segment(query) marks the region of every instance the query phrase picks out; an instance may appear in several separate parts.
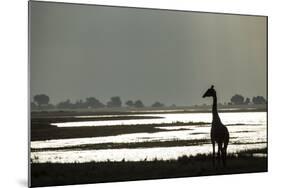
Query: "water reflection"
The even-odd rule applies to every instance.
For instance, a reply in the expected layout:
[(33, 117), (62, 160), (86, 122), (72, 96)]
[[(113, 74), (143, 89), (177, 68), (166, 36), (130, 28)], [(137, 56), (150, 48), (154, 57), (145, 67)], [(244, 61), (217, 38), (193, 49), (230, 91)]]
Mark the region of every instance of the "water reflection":
[[(135, 133), (112, 136), (97, 137), (87, 138), (59, 139), (43, 141), (35, 141), (31, 142), (31, 148), (37, 149), (41, 148), (55, 148), (75, 146), (83, 145), (88, 144), (113, 143), (127, 143), (146, 142), (161, 141), (184, 140), (191, 140), (204, 139), (209, 138), (210, 126), (186, 126), (189, 130), (164, 131), (153, 133)], [(231, 141), (238, 142), (249, 142), (254, 143), (258, 141), (266, 141), (265, 126), (258, 125), (252, 126), (240, 125), (242, 126), (229, 126), (228, 128), (230, 132), (232, 137)], [(171, 129), (177, 127), (157, 127), (163, 129)], [(182, 128), (182, 126), (179, 127)], [(251, 130), (251, 132), (248, 131)]]
[[(124, 160), (128, 161), (155, 160), (153, 159), (165, 160), (176, 159), (180, 156), (185, 155), (189, 156), (191, 155), (211, 153), (211, 148), (212, 148), (210, 144), (204, 144), (206, 145), (194, 146), (172, 147), (148, 148), (126, 149), (110, 149), (98, 150), (66, 151), (58, 151), (38, 152), (34, 152), (30, 155), (34, 162), (47, 162), (62, 163), (66, 163), (79, 162), (77, 163), (96, 161), (96, 162), (107, 161), (120, 161)], [(266, 147), (266, 143), (262, 144), (242, 145), (239, 148), (234, 145), (230, 145), (229, 149), (229, 153), (234, 153), (241, 150), (262, 148)]]
[[(164, 117), (160, 119), (159, 118), (155, 119), (138, 119), (120, 120), (98, 121), (91, 121), (75, 122), (53, 123), (51, 124), (60, 127), (69, 127), (92, 126), (105, 126), (124, 125), (128, 125), (151, 124), (156, 124), (169, 123), (182, 122), (186, 123), (193, 122), (203, 122), (207, 123), (212, 121), (212, 113), (172, 113), (170, 114), (149, 114), (133, 115), (136, 116), (147, 116)], [(225, 112), (219, 114), (224, 124), (264, 124), (266, 120), (266, 112)], [(125, 116), (123, 115), (109, 115), (112, 117)], [(108, 115), (105, 116), (109, 117)]]

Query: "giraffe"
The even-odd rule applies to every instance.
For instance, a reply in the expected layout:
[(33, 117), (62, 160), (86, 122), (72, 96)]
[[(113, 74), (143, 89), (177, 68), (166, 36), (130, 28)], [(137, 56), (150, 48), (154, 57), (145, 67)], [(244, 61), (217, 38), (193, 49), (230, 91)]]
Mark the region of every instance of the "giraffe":
[(224, 125), (222, 123), (219, 116), (217, 109), (217, 97), (216, 92), (213, 85), (208, 89), (203, 96), (203, 98), (207, 97), (211, 97), (213, 98), (212, 115), (213, 116), (211, 130), (210, 137), (211, 135), (211, 141), (213, 149), (213, 164), (215, 164), (215, 145), (217, 142), (218, 146), (218, 151), (217, 155), (218, 159), (218, 163), (222, 157), (222, 161), (224, 166), (226, 165), (227, 145), (228, 147), (229, 137), (229, 133), (227, 127)]

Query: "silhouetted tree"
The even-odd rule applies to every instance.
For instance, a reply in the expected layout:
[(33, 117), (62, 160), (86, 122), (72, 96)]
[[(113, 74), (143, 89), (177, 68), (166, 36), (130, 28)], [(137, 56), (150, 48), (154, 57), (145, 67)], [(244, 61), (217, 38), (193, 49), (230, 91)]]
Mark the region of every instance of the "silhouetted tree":
[(253, 97), (252, 102), (255, 104), (266, 104), (266, 101), (264, 97), (262, 96), (255, 96), (257, 97)]
[(156, 101), (153, 105), (152, 103), (152, 107), (164, 107), (164, 104), (161, 103), (157, 101), (157, 103)]
[(48, 105), (50, 99), (49, 96), (48, 96), (44, 94), (38, 94), (40, 95), (35, 95), (33, 98), (34, 101), (39, 107), (43, 105)]
[(90, 97), (86, 99), (86, 107), (97, 108), (105, 107), (104, 106), (104, 104), (103, 104), (97, 99), (93, 97)]
[(144, 105), (142, 101), (141, 100), (137, 100), (134, 104), (134, 105), (136, 108), (140, 108), (144, 107)]
[(247, 105), (250, 103), (250, 98), (246, 98), (245, 102), (243, 103)]
[(87, 108), (87, 105), (86, 104), (83, 100), (79, 99), (81, 100), (77, 100), (74, 104), (70, 104), (70, 106), (68, 107), (75, 108), (79, 108), (77, 109), (81, 108), (79, 109), (83, 108)]
[(73, 105), (69, 99), (65, 100), (67, 101), (63, 101), (57, 104), (57, 108), (64, 109), (68, 109), (73, 108), (74, 105)]
[(134, 102), (132, 100), (128, 100), (125, 104), (129, 107), (133, 107), (134, 106)]
[(235, 95), (231, 98), (231, 102), (234, 104), (239, 105), (244, 103), (244, 97), (241, 95), (237, 94)]
[(107, 101), (107, 107), (121, 107), (122, 105), (122, 104), (121, 100), (119, 96), (114, 96), (116, 97), (111, 97), (111, 99), (108, 103)]

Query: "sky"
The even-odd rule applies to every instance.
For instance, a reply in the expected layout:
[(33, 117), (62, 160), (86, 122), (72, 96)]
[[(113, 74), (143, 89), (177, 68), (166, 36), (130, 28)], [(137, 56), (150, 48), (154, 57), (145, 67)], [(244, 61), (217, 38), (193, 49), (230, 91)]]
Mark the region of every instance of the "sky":
[(113, 96), (120, 96), (122, 101), (141, 99), (145, 105), (150, 105), (156, 101), (169, 105), (174, 104), (180, 106), (208, 103), (209, 101), (202, 98), (203, 93), (213, 84), (218, 94), (218, 102), (229, 102), (231, 97), (235, 94), (241, 94), (245, 97), (251, 97), (259, 95), (266, 97), (267, 85), (267, 22), (266, 17), (176, 11), (96, 6), (67, 4), (63, 3), (31, 2), (30, 7), (29, 41), (30, 49), (30, 90), (31, 98), (37, 94), (47, 94), (50, 98), (50, 102), (54, 104), (64, 100), (69, 99), (73, 101), (93, 96), (105, 104)]

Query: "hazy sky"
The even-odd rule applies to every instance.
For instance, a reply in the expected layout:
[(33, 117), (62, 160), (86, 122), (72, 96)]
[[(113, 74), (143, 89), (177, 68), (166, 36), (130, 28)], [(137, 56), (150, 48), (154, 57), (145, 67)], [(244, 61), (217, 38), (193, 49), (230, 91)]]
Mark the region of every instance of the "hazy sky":
[(50, 96), (52, 104), (67, 99), (75, 100), (93, 96), (105, 103), (113, 96), (120, 96), (123, 101), (141, 99), (145, 105), (149, 105), (158, 100), (168, 105), (189, 105), (209, 102), (202, 98), (203, 92), (213, 84), (217, 92), (219, 102), (229, 101), (231, 96), (236, 93), (249, 97), (260, 95), (266, 96), (266, 44), (266, 17), (261, 17), (217, 14), (171, 11), (81, 5), (32, 2), (30, 9), (30, 36), (31, 54), (30, 59), (31, 97), (36, 94), (44, 93)]

